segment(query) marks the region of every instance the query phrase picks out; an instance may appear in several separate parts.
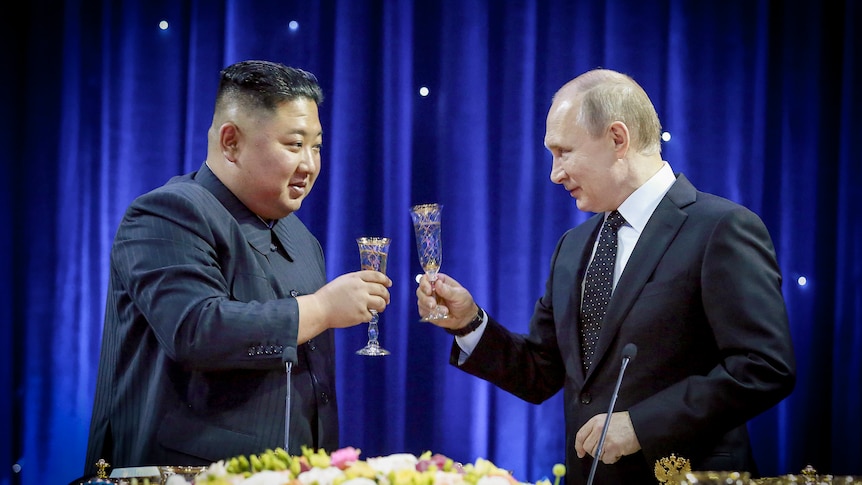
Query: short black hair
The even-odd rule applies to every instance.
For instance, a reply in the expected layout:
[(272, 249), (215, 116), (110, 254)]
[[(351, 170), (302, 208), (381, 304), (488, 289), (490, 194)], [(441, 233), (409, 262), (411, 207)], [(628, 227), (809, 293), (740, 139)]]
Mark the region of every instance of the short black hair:
[(228, 98), (250, 107), (263, 108), (270, 111), (275, 110), (281, 103), (299, 98), (305, 98), (313, 101), (319, 106), (323, 101), (323, 94), (316, 77), (312, 73), (275, 62), (259, 60), (247, 60), (230, 65), (221, 71), (218, 91), (216, 99), (216, 109)]

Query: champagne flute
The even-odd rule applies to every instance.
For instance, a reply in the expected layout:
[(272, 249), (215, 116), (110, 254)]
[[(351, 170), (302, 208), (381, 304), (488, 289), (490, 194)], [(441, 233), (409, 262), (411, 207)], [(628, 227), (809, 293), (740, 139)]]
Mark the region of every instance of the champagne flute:
[[(442, 204), (432, 203), (415, 205), (411, 208), (410, 213), (414, 228), (416, 238), (418, 255), (421, 265), (433, 287), (442, 261), (441, 214)], [(443, 307), (437, 305), (433, 311), (421, 320), (425, 322), (449, 318)]]
[[(361, 237), (356, 239), (359, 248), (361, 269), (379, 271), (385, 274), (389, 248), (391, 239), (383, 237)], [(381, 356), (388, 355), (391, 353), (379, 345), (378, 338), (379, 336), (378, 325), (379, 316), (376, 310), (369, 310), (372, 315), (368, 328), (368, 341), (364, 347), (356, 351), (356, 354), (370, 356)]]

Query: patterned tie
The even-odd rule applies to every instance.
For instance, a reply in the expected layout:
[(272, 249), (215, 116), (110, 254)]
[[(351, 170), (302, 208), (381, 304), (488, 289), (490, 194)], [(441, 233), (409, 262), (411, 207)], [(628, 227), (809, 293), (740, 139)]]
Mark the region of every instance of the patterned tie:
[(612, 211), (607, 218), (601, 230), (597, 247), (592, 261), (588, 268), (585, 281), (583, 301), (581, 307), (581, 342), (583, 354), (583, 363), (585, 372), (589, 370), (599, 336), (602, 321), (605, 315), (607, 306), (612, 293), (614, 268), (617, 249), (617, 231), (626, 221), (618, 211)]

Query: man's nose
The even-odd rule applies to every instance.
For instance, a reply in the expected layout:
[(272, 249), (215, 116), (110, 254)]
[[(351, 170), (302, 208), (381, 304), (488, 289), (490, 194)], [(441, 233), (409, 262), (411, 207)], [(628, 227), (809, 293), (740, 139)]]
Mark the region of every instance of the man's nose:
[(555, 159), (553, 163), (551, 168), (549, 177), (552, 182), (556, 184), (561, 184), (565, 176), (565, 172), (560, 166)]
[(317, 163), (313, 147), (310, 147), (302, 149), (301, 154), (299, 168), (307, 172), (313, 172), (315, 168)]

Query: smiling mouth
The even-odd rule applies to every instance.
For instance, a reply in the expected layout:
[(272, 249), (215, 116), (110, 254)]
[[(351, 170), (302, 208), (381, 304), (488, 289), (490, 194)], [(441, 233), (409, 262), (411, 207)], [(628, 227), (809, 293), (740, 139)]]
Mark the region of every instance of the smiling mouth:
[(289, 189), (293, 192), (297, 193), (301, 195), (305, 194), (307, 186), (307, 184), (304, 180), (300, 182), (290, 183), (289, 185)]

